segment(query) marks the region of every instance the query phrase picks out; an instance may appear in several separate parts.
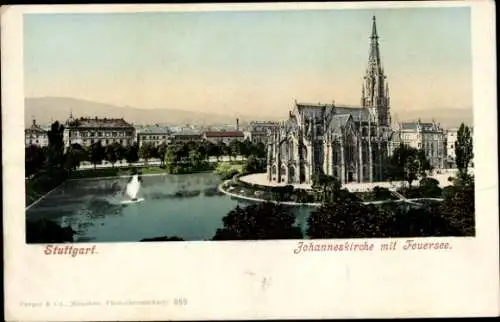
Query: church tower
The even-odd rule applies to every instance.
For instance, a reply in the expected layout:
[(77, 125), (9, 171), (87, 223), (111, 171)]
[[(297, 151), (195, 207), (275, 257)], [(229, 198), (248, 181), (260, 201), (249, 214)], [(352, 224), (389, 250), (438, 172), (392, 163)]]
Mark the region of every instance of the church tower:
[(376, 19), (373, 15), (372, 30), (370, 38), (370, 49), (367, 69), (363, 81), (361, 104), (362, 107), (369, 108), (376, 121), (378, 126), (385, 127), (389, 127), (391, 124), (391, 119), (389, 109), (390, 104), (389, 93), (389, 89), (381, 62), (376, 23)]

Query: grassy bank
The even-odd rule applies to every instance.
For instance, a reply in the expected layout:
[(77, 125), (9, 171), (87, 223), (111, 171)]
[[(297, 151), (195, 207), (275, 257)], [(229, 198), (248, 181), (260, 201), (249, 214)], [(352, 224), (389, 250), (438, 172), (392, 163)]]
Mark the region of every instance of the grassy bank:
[(69, 177), (66, 171), (57, 169), (54, 169), (49, 171), (43, 171), (35, 175), (33, 178), (25, 180), (25, 201), (26, 207), (30, 205), (41, 197), (61, 184)]
[(222, 180), (226, 180), (230, 179), (234, 176), (239, 173), (242, 173), (243, 169), (243, 165), (241, 164), (237, 164), (230, 162), (219, 162), (216, 167), (214, 171), (217, 175), (219, 175)]

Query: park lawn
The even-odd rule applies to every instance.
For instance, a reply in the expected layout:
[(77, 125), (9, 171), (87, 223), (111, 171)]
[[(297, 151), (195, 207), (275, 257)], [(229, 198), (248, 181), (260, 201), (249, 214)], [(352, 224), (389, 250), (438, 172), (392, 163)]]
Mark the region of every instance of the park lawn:
[(146, 168), (140, 168), (139, 172), (140, 172), (143, 174), (149, 174), (164, 173), (168, 173), (168, 172), (165, 168), (155, 167), (148, 167)]
[(380, 201), (393, 200), (397, 200), (398, 198), (393, 195), (389, 193), (381, 195), (377, 195), (372, 191), (368, 191), (364, 192), (353, 192), (353, 194), (359, 198), (364, 202)]
[(130, 170), (133, 168), (100, 168), (95, 169), (89, 169), (74, 171), (70, 175), (69, 179), (82, 179), (86, 178), (109, 177), (125, 175), (130, 174)]
[(217, 163), (217, 167), (219, 167), (234, 170), (232, 169), (239, 171), (237, 172), (242, 172), (244, 163), (240, 161), (220, 161)]
[(88, 169), (71, 172), (70, 179), (96, 178), (100, 177), (128, 176), (131, 175), (133, 169), (137, 169), (139, 174), (146, 174), (167, 173), (167, 170), (163, 168), (153, 166), (149, 167), (122, 167), (94, 169)]

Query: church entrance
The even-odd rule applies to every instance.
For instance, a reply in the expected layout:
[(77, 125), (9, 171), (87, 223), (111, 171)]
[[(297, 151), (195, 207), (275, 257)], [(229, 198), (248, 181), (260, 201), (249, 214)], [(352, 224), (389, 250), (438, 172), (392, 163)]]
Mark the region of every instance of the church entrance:
[(352, 171), (348, 171), (347, 178), (347, 182), (351, 182), (354, 181), (354, 176)]

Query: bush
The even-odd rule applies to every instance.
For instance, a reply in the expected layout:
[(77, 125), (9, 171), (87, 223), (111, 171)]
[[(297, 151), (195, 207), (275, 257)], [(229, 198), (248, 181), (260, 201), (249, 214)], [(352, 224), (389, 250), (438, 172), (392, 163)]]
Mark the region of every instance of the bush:
[(421, 192), (421, 189), (417, 187), (413, 187), (409, 188), (404, 188), (397, 190), (398, 192), (407, 198), (411, 199), (416, 198), (422, 198), (423, 196)]
[(215, 173), (219, 175), (222, 180), (228, 180), (232, 178), (237, 174), (240, 172), (231, 165), (227, 163), (219, 163), (215, 168)]
[(375, 200), (383, 200), (394, 199), (394, 197), (389, 189), (377, 186), (375, 188), (374, 186), (372, 193)]
[(310, 203), (314, 202), (314, 196), (307, 192), (307, 190), (298, 188), (300, 189), (298, 189), (295, 190), (296, 202), (301, 203)]
[(442, 196), (442, 190), (439, 186), (439, 182), (435, 179), (431, 178), (424, 178), (420, 181), (420, 185), (419, 188), (422, 196), (428, 198), (438, 198)]
[(51, 220), (41, 219), (36, 221), (28, 221), (26, 224), (26, 243), (56, 243), (73, 242), (73, 236), (77, 233), (70, 227), (62, 227)]

